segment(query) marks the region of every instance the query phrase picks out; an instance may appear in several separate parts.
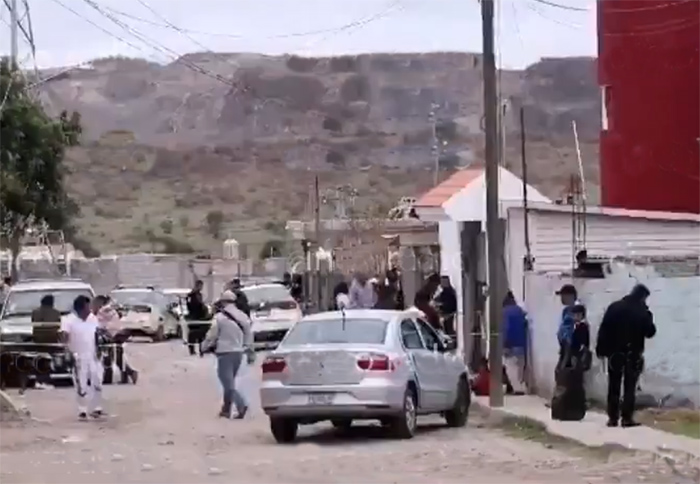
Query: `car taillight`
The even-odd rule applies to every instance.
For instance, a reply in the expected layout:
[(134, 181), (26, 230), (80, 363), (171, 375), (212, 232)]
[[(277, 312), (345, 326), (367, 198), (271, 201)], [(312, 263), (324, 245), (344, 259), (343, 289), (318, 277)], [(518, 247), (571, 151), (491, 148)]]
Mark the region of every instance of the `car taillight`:
[(268, 356), (262, 363), (262, 374), (273, 373), (280, 373), (284, 371), (286, 367), (286, 362), (284, 358), (272, 356)]
[(372, 353), (359, 356), (357, 360), (357, 366), (361, 369), (367, 371), (392, 371), (396, 368), (393, 362), (388, 356), (381, 354), (376, 354)]

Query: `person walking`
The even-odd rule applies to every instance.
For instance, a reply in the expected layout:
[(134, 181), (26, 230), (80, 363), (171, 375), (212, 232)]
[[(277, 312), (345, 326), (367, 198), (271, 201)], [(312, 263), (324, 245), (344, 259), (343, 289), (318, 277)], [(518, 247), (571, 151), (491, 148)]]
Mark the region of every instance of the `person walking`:
[(104, 415), (102, 408), (102, 384), (103, 370), (98, 349), (98, 319), (91, 313), (90, 300), (87, 296), (78, 296), (73, 302), (73, 312), (62, 321), (61, 330), (74, 361), (73, 376), (78, 402), (78, 415), (81, 420), (87, 419), (89, 411), (92, 417), (98, 418)]
[(246, 314), (236, 306), (236, 294), (230, 290), (225, 290), (221, 296), (217, 305), (217, 312), (211, 327), (202, 343), (202, 354), (209, 352), (215, 352), (217, 359), (217, 372), (223, 391), (223, 403), (218, 416), (225, 418), (231, 418), (232, 405), (235, 405), (237, 412), (236, 419), (243, 419), (247, 413), (248, 405), (242, 395), (236, 387), (236, 378), (244, 358), (248, 358), (248, 363), (252, 362), (254, 355), (252, 351), (253, 339), (251, 329), (251, 321)]
[(511, 390), (513, 395), (524, 395), (526, 391), (525, 373), (528, 337), (528, 322), (526, 312), (518, 305), (512, 292), (509, 290), (504, 299), (502, 312), (504, 341), (504, 366), (508, 375), (512, 386)]
[[(644, 358), (645, 340), (655, 336), (656, 330), (652, 314), (646, 302), (651, 293), (645, 285), (637, 284), (628, 295), (613, 303), (606, 309), (598, 331), (596, 347), (596, 356), (607, 359), (608, 375), (608, 388), (607, 399), (608, 427), (616, 427), (620, 422), (623, 427), (634, 427), (639, 425), (634, 419), (635, 401), (637, 384), (644, 367)], [(622, 405), (619, 404), (622, 392)]]
[(126, 360), (124, 353), (124, 343), (128, 340), (129, 335), (123, 332), (120, 322), (121, 318), (116, 309), (112, 305), (109, 296), (99, 295), (93, 299), (93, 312), (97, 318), (100, 327), (108, 333), (112, 341), (111, 346), (103, 351), (104, 355), (103, 361), (104, 371), (103, 384), (111, 384), (113, 381), (113, 367), (115, 363), (120, 372), (120, 380), (121, 384), (128, 384), (130, 380), (135, 385), (138, 380), (138, 373)]
[(440, 278), (440, 291), (435, 298), (435, 300), (439, 314), (442, 318), (442, 325), (446, 334), (452, 336), (456, 335), (455, 321), (458, 308), (458, 300), (456, 291), (452, 285), (448, 275), (442, 275)]

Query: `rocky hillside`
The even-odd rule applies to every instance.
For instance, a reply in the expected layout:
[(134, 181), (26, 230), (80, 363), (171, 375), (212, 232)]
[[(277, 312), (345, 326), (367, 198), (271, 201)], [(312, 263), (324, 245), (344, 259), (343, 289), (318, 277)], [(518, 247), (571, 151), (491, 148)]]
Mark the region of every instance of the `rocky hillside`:
[[(106, 59), (94, 61), (91, 67), (65, 73), (44, 84), (40, 97), (50, 111), (77, 110), (84, 116), (85, 145), (70, 154), (77, 170), (73, 181), (82, 188), (88, 180), (109, 176), (109, 183), (127, 183), (116, 191), (124, 204), (103, 200), (117, 219), (131, 220), (152, 210), (153, 204), (144, 199), (144, 190), (163, 200), (180, 200), (157, 215), (180, 217), (180, 210), (202, 210), (220, 205), (229, 210), (233, 219), (301, 216), (308, 197), (308, 170), (324, 173), (328, 184), (354, 182), (362, 197), (382, 197), (381, 204), (401, 195), (416, 195), (431, 183), (433, 168), (431, 110), (435, 110), (441, 169), (448, 171), (483, 158), (481, 56), (467, 53), (377, 54), (329, 58), (273, 57), (249, 54), (188, 54), (172, 64), (160, 65), (132, 59)], [(531, 177), (547, 193), (558, 195), (570, 174), (576, 171), (571, 120), (576, 120), (582, 141), (588, 181), (597, 182), (597, 136), (599, 131), (600, 105), (593, 58), (547, 59), (522, 71), (501, 71), (500, 86), (505, 108), (504, 124), (508, 165), (518, 173), (519, 161), (517, 109), (526, 105)], [(81, 188), (81, 200), (90, 214), (90, 227), (107, 224), (105, 217), (94, 212), (94, 204)], [(98, 233), (91, 236), (108, 246), (133, 244), (115, 235), (102, 236)], [(371, 189), (366, 169), (381, 177), (382, 189)], [(279, 201), (270, 187), (275, 179), (284, 187)], [(393, 182), (395, 176), (405, 180), (408, 173), (408, 184)]]

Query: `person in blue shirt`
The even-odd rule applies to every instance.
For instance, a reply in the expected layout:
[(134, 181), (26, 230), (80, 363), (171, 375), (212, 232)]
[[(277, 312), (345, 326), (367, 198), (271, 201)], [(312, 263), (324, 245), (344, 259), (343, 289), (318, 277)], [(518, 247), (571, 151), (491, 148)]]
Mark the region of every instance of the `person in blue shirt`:
[(509, 290), (504, 299), (502, 312), (503, 322), (504, 346), (504, 366), (512, 387), (513, 394), (518, 395), (523, 395), (526, 390), (525, 374), (528, 339), (528, 322), (526, 312), (518, 305), (512, 292)]
[(560, 348), (559, 359), (558, 365), (560, 365), (566, 349), (571, 343), (575, 325), (575, 320), (572, 311), (573, 307), (577, 304), (578, 296), (575, 286), (569, 284), (565, 284), (556, 293), (560, 298), (563, 307), (557, 333), (557, 337)]

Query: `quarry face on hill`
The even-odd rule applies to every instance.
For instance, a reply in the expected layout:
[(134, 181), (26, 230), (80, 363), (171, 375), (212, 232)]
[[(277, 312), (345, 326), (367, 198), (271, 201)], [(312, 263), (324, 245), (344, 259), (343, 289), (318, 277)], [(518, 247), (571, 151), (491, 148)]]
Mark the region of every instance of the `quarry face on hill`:
[[(391, 193), (391, 173), (419, 172), (427, 177), (434, 166), (432, 111), (440, 149), (440, 169), (447, 171), (483, 160), (481, 56), (468, 53), (378, 54), (324, 58), (207, 53), (187, 55), (168, 65), (160, 65), (137, 59), (112, 58), (93, 61), (91, 67), (63, 73), (43, 85), (40, 98), (51, 114), (66, 109), (81, 112), (85, 134), (82, 147), (72, 151), (69, 160), (80, 165), (82, 181), (117, 168), (119, 176), (157, 182), (180, 181), (180, 193), (196, 189), (200, 198), (208, 185), (218, 185), (234, 165), (240, 173), (276, 174), (282, 166), (285, 171), (327, 172), (331, 180), (344, 180), (348, 171), (379, 169), (389, 180), (387, 198), (418, 193)], [(570, 174), (578, 171), (571, 123), (577, 123), (585, 172), (595, 194), (598, 177), (597, 140), (600, 129), (600, 98), (596, 80), (595, 60), (590, 58), (545, 59), (521, 71), (505, 70), (500, 73), (506, 167), (520, 173), (518, 108), (525, 106), (530, 179), (546, 193), (558, 197)], [(284, 213), (296, 217), (306, 194), (297, 194), (294, 208)], [(134, 207), (123, 206), (125, 219), (145, 201), (133, 199)], [(237, 206), (253, 203), (244, 193), (235, 196)], [(354, 174), (361, 196), (364, 177)], [(229, 203), (213, 196), (203, 197), (212, 202)], [(172, 183), (157, 190), (164, 197)], [(416, 191), (430, 184), (419, 182)]]

